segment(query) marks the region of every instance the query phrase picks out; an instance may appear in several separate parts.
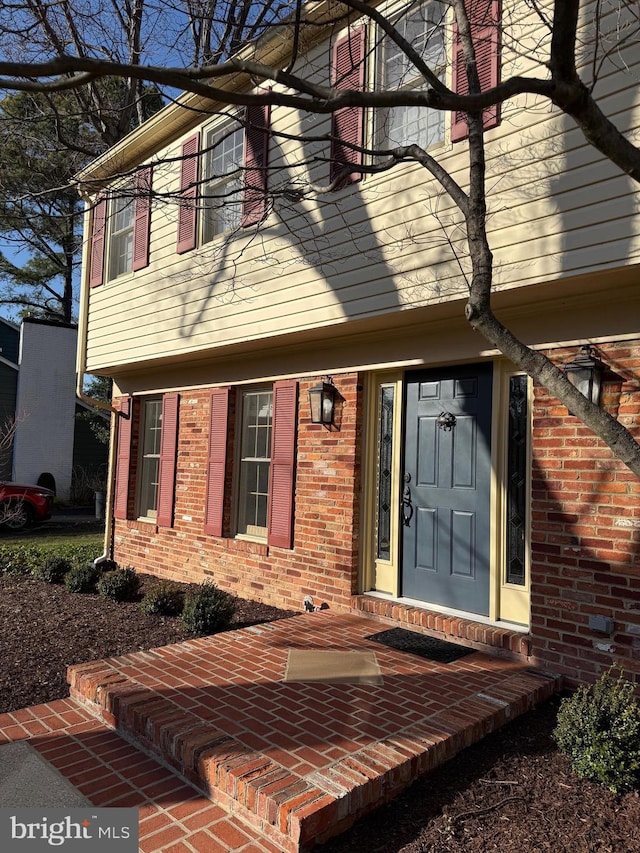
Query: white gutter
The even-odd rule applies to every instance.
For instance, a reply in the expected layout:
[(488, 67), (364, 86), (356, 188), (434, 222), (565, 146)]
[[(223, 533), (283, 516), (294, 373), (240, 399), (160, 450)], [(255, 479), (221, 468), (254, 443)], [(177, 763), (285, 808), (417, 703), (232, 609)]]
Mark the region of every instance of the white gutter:
[(90, 232), (90, 205), (85, 200), (83, 252), (82, 263), (83, 276), (81, 281), (76, 368), (76, 393), (78, 398), (88, 405), (111, 412), (110, 438), (105, 511), (105, 528), (103, 553), (93, 562), (97, 564), (111, 558), (113, 539), (113, 502), (116, 453), (119, 425), (118, 410), (109, 403), (90, 397), (84, 393), (83, 386), (87, 360), (87, 342), (89, 302), (88, 269), (90, 245), (91, 241), (86, 237)]

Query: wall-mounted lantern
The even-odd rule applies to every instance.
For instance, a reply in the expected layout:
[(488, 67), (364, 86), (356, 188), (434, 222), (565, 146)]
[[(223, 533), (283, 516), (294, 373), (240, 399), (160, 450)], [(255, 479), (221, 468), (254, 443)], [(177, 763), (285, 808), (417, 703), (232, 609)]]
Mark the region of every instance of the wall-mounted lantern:
[(311, 422), (314, 424), (322, 424), (326, 426), (331, 426), (334, 422), (335, 409), (337, 390), (332, 381), (331, 377), (327, 377), (327, 381), (321, 383), (309, 390), (309, 397), (311, 416)]
[(568, 379), (580, 393), (592, 402), (599, 406), (602, 381), (606, 366), (598, 359), (592, 346), (583, 344), (574, 359), (566, 363), (563, 368)]

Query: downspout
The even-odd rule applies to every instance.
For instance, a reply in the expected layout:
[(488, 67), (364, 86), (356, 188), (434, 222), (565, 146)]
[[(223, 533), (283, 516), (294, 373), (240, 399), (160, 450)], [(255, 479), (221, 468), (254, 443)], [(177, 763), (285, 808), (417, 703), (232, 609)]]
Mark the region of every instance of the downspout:
[(88, 267), (91, 241), (87, 235), (91, 234), (90, 224), (91, 204), (87, 197), (83, 196), (85, 204), (82, 268), (83, 272), (81, 283), (76, 367), (77, 371), (76, 396), (88, 405), (111, 412), (110, 436), (105, 513), (105, 528), (103, 553), (93, 563), (98, 564), (112, 558), (113, 548), (113, 503), (116, 451), (119, 427), (118, 410), (112, 405), (104, 401), (95, 399), (85, 394), (83, 388), (84, 377), (86, 372), (89, 301)]

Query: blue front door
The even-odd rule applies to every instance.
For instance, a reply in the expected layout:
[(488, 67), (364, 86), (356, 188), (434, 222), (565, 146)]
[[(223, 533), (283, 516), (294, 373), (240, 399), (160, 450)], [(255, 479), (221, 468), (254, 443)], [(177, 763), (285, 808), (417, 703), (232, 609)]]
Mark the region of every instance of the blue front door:
[(402, 596), (484, 615), (489, 615), (490, 573), (491, 421), (492, 364), (478, 364), (407, 374), (402, 521)]

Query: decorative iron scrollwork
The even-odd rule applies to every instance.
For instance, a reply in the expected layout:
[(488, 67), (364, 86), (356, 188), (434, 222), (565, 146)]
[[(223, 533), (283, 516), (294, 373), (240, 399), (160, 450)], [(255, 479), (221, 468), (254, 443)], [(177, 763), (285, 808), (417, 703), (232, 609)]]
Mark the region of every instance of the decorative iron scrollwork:
[(445, 431), (452, 431), (456, 424), (456, 417), (451, 413), (446, 411), (442, 411), (438, 416), (436, 420), (437, 427)]

